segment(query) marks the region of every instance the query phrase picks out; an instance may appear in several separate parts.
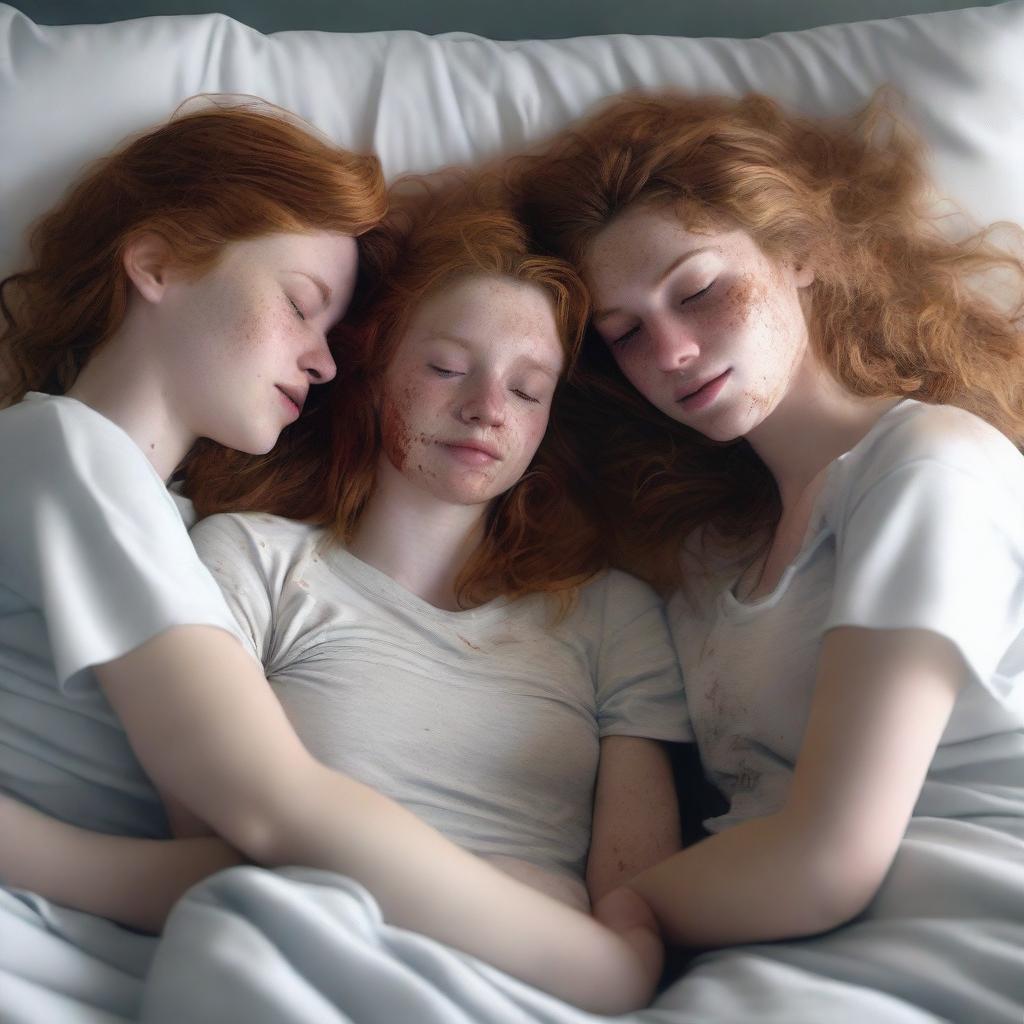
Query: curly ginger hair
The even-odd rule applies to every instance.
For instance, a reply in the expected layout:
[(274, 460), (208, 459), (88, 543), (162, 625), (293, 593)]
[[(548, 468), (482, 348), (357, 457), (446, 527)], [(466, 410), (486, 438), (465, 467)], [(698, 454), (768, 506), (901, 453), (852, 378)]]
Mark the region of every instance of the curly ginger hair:
[[(807, 311), (810, 341), (825, 368), (852, 393), (863, 396), (911, 397), (924, 402), (959, 405), (987, 420), (1020, 445), (1024, 438), (1024, 261), (992, 242), (993, 228), (956, 239), (945, 236), (926, 174), (920, 145), (880, 98), (852, 117), (825, 121), (794, 117), (764, 95), (735, 98), (665, 94), (624, 97), (562, 133), (539, 151), (514, 161), (505, 173), (515, 206), (538, 247), (581, 266), (590, 241), (616, 216), (637, 204), (674, 209), (690, 231), (743, 228), (770, 258), (814, 267)], [(686, 537), (710, 538), (719, 551), (742, 557), (767, 540), (782, 511), (774, 479), (746, 441), (721, 445), (663, 416), (631, 387), (600, 340), (590, 334), (584, 344), (573, 390), (562, 403), (584, 452), (599, 468), (595, 491), (602, 499), (617, 561), (667, 589), (680, 583), (679, 548)]]

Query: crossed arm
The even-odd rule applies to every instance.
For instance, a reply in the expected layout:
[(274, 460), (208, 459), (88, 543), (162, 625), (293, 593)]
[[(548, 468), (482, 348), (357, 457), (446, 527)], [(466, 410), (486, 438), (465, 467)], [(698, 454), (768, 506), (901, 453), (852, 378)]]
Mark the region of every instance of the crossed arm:
[[(669, 944), (702, 947), (791, 938), (834, 928), (863, 910), (876, 893), (895, 857), (937, 746), (968, 670), (952, 642), (924, 630), (874, 630), (842, 626), (827, 633), (823, 642), (811, 712), (788, 798), (779, 813), (742, 823), (682, 851), (634, 878), (627, 887), (648, 902)], [(595, 915), (610, 918), (599, 903)]]
[[(0, 874), (10, 883), (33, 888), (54, 899), (154, 931), (175, 900), (193, 882), (244, 857), (268, 866), (299, 864), (339, 871), (361, 882), (374, 894), (387, 920), (459, 948), (571, 1002), (597, 1012), (620, 1013), (646, 1004), (653, 992), (661, 967), (661, 945), (645, 922), (614, 931), (512, 879), (450, 842), (391, 800), (315, 761), (298, 740), (264, 677), (232, 637), (210, 627), (178, 627), (96, 671), (144, 767), (161, 790), (223, 838), (198, 837), (165, 844), (85, 833), (8, 801), (0, 805), (0, 818), (11, 822), (19, 839), (0, 848)], [(62, 890), (57, 856), (74, 843), (76, 881)], [(149, 892), (141, 904), (132, 901), (131, 893)]]

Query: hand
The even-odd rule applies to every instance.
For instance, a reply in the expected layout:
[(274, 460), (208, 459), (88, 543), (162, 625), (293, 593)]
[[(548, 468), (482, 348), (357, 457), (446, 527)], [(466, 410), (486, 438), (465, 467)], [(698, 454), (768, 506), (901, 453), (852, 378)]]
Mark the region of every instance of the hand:
[(632, 949), (640, 961), (650, 980), (652, 992), (659, 980), (664, 966), (664, 945), (655, 915), (643, 897), (628, 886), (622, 886), (611, 891), (593, 905), (593, 917), (606, 927), (620, 936)]
[(0, 792), (0, 833), (4, 838), (0, 845), (0, 882), (14, 888), (27, 888), (33, 876), (33, 869), (39, 857), (36, 847), (38, 834), (46, 835), (50, 820), (32, 808), (6, 793)]

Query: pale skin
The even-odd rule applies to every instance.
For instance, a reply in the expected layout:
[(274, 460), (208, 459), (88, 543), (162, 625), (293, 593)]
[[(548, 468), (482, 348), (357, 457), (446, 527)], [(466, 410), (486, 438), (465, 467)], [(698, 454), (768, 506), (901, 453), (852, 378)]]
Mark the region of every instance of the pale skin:
[[(778, 813), (733, 826), (641, 873), (594, 909), (602, 917), (610, 900), (613, 915), (624, 891), (639, 895), (653, 911), (668, 943), (701, 947), (797, 937), (835, 928), (863, 910), (878, 890), (892, 862), (967, 671), (961, 656), (947, 639), (922, 630), (839, 627), (826, 632), (822, 642), (810, 715), (787, 800)], [(810, 343), (801, 292), (813, 281), (813, 267), (769, 259), (743, 231), (689, 231), (672, 209), (637, 205), (620, 214), (598, 233), (586, 253), (584, 271), (596, 303), (595, 325), (628, 380), (663, 413), (719, 441), (745, 436), (775, 477), (782, 499), (782, 516), (767, 551), (740, 578), (738, 596), (749, 601), (771, 593), (802, 546), (828, 464), (855, 445), (896, 399), (863, 399), (844, 390), (822, 369)]]
[[(173, 628), (112, 663), (96, 672), (144, 767), (184, 820), (206, 822), (218, 836), (163, 843), (86, 834), (10, 801), (0, 802), (0, 812), (21, 840), (0, 852), (4, 879), (77, 907), (156, 931), (176, 899), (193, 882), (244, 857), (267, 866), (298, 864), (337, 870), (368, 886), (388, 920), (457, 947), (584, 1008), (603, 1013), (623, 1013), (648, 1002), (660, 971), (662, 946), (644, 906), (614, 917), (614, 931), (547, 894), (558, 889), (526, 868), (504, 863), (504, 872), (460, 849), (393, 802), (314, 761), (296, 736), (258, 666), (226, 632), (199, 626)], [(562, 357), (547, 297), (520, 284), (487, 279), (475, 285), (487, 293), (478, 317), (454, 321), (439, 351), (436, 324), (446, 310), (424, 307), (409, 327), (429, 349), (404, 341), (394, 368), (396, 381), (414, 381), (419, 397), (400, 406), (417, 414), (410, 437), (433, 436), (416, 463), (428, 472), (396, 468), (393, 450), (381, 456), (380, 485), (351, 545), (351, 551), (438, 607), (454, 607), (456, 573), (480, 530), (487, 503), (518, 479), (542, 436)], [(666, 755), (650, 741), (615, 736), (603, 743), (588, 880), (594, 899), (678, 847), (678, 821), (652, 812), (674, 802)], [(178, 438), (179, 451), (157, 444), (173, 467), (190, 430), (160, 431), (160, 422), (124, 424), (134, 438)], [(647, 809), (628, 797), (637, 777), (654, 778), (659, 798)], [(76, 880), (71, 884), (61, 853), (72, 849)], [(333, 373), (333, 365), (316, 364), (318, 374)], [(317, 331), (322, 351), (326, 310)], [(491, 449), (493, 458), (472, 449), (477, 443)], [(500, 345), (510, 334), (523, 344)]]

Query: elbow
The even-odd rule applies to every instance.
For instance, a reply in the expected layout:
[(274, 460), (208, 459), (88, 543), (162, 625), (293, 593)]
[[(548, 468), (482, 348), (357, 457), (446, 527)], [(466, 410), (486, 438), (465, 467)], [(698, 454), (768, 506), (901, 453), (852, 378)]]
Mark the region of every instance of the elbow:
[(213, 805), (206, 818), (220, 837), (255, 863), (267, 867), (281, 866), (292, 862), (290, 837), (294, 836), (303, 803), (301, 796), (309, 782), (289, 776), (246, 781), (243, 785), (227, 786), (211, 801)]
[(282, 866), (286, 861), (282, 855), (282, 841), (284, 830), (273, 807), (266, 803), (254, 801), (250, 805), (238, 809), (226, 817), (220, 832), (221, 837), (234, 846), (254, 863), (266, 867)]
[(798, 925), (800, 935), (809, 935), (829, 931), (843, 925), (859, 915), (867, 908), (876, 894), (885, 876), (888, 866), (871, 850), (848, 848), (838, 855), (831, 855), (826, 851), (816, 856), (803, 875), (806, 881), (801, 899), (802, 911)]
[[(226, 807), (216, 826), (221, 837), (255, 863), (267, 867), (301, 864), (313, 867), (338, 863), (338, 852), (324, 836), (338, 833), (340, 819), (349, 822), (365, 820), (367, 815), (380, 811), (381, 797), (376, 791), (328, 768), (310, 756), (291, 760), (282, 770), (249, 785)], [(325, 825), (325, 815), (331, 815), (330, 828)]]

